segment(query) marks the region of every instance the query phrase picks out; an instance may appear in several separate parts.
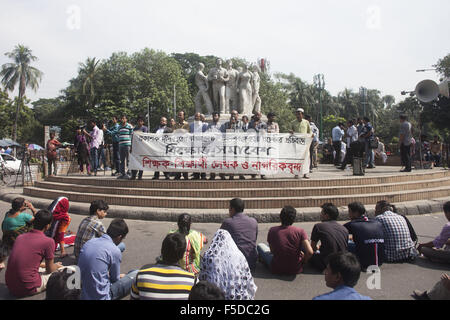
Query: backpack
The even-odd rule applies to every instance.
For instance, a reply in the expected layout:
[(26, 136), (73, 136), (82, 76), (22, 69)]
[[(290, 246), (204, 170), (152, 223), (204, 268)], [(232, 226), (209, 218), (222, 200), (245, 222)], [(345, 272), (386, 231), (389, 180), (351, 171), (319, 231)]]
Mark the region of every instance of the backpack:
[(405, 220), (408, 226), (408, 227), (412, 241), (417, 245), (418, 237), (411, 223), (408, 218), (404, 215), (401, 215)]

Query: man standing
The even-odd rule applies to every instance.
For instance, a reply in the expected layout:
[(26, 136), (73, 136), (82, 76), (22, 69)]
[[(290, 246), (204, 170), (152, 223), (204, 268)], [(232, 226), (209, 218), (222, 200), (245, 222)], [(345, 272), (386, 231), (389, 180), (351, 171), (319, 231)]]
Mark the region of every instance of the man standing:
[(341, 162), (341, 151), (342, 145), (341, 145), (343, 137), (344, 137), (344, 124), (340, 122), (337, 126), (332, 129), (332, 141), (335, 152), (334, 164), (335, 166), (339, 166)]
[(434, 137), (434, 141), (430, 144), (431, 161), (433, 161), (435, 166), (440, 166), (442, 151), (442, 144), (439, 140), (439, 138), (436, 134)]
[(354, 162), (353, 161), (353, 156), (351, 145), (352, 147), (352, 143), (356, 143), (358, 140), (358, 131), (352, 120), (347, 121), (346, 143), (347, 148), (345, 157), (343, 162), (340, 168), (341, 170), (345, 170), (347, 164)]
[[(160, 135), (167, 133), (171, 133), (174, 131), (169, 127), (167, 125), (167, 118), (163, 117), (161, 117), (159, 126), (155, 131), (156, 134), (162, 134)], [(160, 176), (160, 172), (155, 170), (153, 179), (151, 180), (158, 180)], [(165, 179), (168, 180), (170, 179), (170, 173), (168, 172), (164, 172)]]
[(404, 168), (401, 172), (412, 172), (411, 165), (411, 159), (410, 150), (412, 134), (412, 128), (411, 123), (407, 121), (407, 115), (400, 115), (400, 123), (399, 144), (402, 164)]
[(50, 132), (50, 138), (47, 143), (46, 149), (48, 164), (48, 175), (52, 176), (52, 164), (53, 166), (53, 175), (57, 176), (57, 167), (56, 163), (57, 159), (57, 153), (56, 149), (61, 146), (61, 143), (56, 139), (55, 138), (55, 132)]
[(371, 169), (375, 168), (374, 161), (374, 154), (373, 149), (370, 148), (370, 142), (374, 137), (374, 129), (370, 122), (370, 120), (368, 117), (364, 117), (363, 120), (364, 126), (360, 135), (360, 140), (365, 142), (365, 149), (366, 159), (364, 163), (364, 167)]
[[(174, 131), (179, 130), (184, 130), (184, 132), (189, 132), (190, 130), (189, 122), (185, 121), (185, 112), (182, 110), (180, 110), (177, 115), (177, 121), (174, 128)], [(178, 172), (176, 173), (175, 174), (175, 180), (179, 180), (181, 179), (181, 175), (183, 175), (184, 180), (188, 180), (189, 177), (187, 172)]]
[(312, 173), (313, 168), (317, 168), (317, 151), (319, 143), (319, 130), (313, 121), (311, 117), (312, 116), (307, 115), (306, 114), (305, 119), (309, 121), (313, 137), (313, 140), (310, 147), (310, 173)]
[(124, 115), (122, 115), (121, 120), (121, 124), (119, 128), (119, 142), (120, 164), (120, 171), (121, 175), (117, 179), (129, 179), (126, 169), (126, 165), (128, 162), (129, 155), (131, 147), (132, 138), (133, 130), (132, 126), (127, 122), (127, 117)]
[(225, 107), (226, 105), (226, 82), (229, 81), (229, 77), (228, 73), (226, 69), (222, 67), (222, 61), (219, 57), (216, 62), (216, 67), (211, 69), (208, 75), (208, 81), (212, 81), (213, 97), (214, 109), (222, 114), (226, 113)]
[[(309, 121), (305, 119), (304, 118), (304, 109), (299, 107), (296, 111), (296, 116), (297, 120), (292, 123), (290, 133), (293, 134), (295, 133), (306, 134), (310, 135), (312, 132)], [(308, 179), (310, 178), (305, 173), (303, 178)], [(298, 179), (300, 177), (297, 175), (295, 175), (294, 179)]]
[[(144, 133), (148, 133), (148, 129), (145, 125), (144, 127), (144, 118), (142, 117), (138, 117), (137, 121), (137, 125), (133, 130), (133, 132), (140, 131)], [(137, 170), (133, 170), (131, 171), (132, 173), (131, 180), (136, 180)], [(143, 170), (139, 170), (138, 177), (139, 180), (142, 180), (143, 174)]]
[(230, 217), (225, 219), (220, 228), (228, 231), (239, 249), (244, 255), (249, 265), (251, 271), (254, 271), (256, 267), (257, 256), (256, 243), (258, 232), (258, 224), (256, 220), (245, 215), (244, 212), (245, 205), (243, 200), (239, 198), (235, 198), (230, 201), (229, 213)]
[[(203, 122), (201, 119), (201, 114), (202, 113), (198, 112), (194, 114), (194, 122), (190, 124), (190, 133), (195, 134), (193, 135), (200, 134), (201, 134), (207, 130), (208, 126), (208, 124)], [(199, 173), (195, 172), (193, 175), (193, 180), (199, 180), (201, 175), (201, 180), (206, 180), (206, 173)], [(193, 144), (194, 149), (197, 149), (197, 147), (202, 147), (202, 140), (198, 141), (194, 139), (194, 146)]]
[[(252, 121), (250, 122), (249, 129), (253, 129), (258, 135), (260, 131), (265, 131), (267, 132), (268, 127), (266, 123), (261, 120), (262, 114), (261, 112), (256, 112), (253, 117)], [(256, 174), (252, 174), (252, 179), (256, 179)], [(265, 175), (261, 175), (261, 178), (265, 180), (266, 179)], [(272, 127), (273, 125), (273, 118), (275, 117), (272, 117)]]
[(123, 219), (114, 219), (108, 228), (107, 232), (100, 237), (92, 239), (86, 242), (81, 250), (78, 264), (81, 274), (82, 289), (81, 296), (81, 300), (117, 300), (123, 298), (129, 294), (133, 281), (137, 274), (137, 270), (131, 272), (126, 275), (120, 273), (120, 264), (122, 259), (122, 255), (118, 246), (128, 233), (128, 227)]
[(119, 142), (119, 129), (120, 125), (119, 125), (117, 117), (113, 116), (112, 119), (113, 124), (111, 128), (107, 128), (104, 126), (102, 130), (112, 136), (113, 146), (113, 158), (115, 173), (111, 172), (111, 176), (119, 175), (120, 171), (120, 163)]
[(96, 124), (96, 120), (92, 119), (89, 123), (89, 127), (93, 129), (92, 130), (89, 134), (85, 129), (83, 132), (91, 138), (90, 147), (90, 156), (91, 168), (91, 172), (93, 171), (95, 176), (97, 175), (97, 171), (99, 166), (98, 157), (98, 151), (102, 141), (103, 137), (103, 131), (100, 131)]

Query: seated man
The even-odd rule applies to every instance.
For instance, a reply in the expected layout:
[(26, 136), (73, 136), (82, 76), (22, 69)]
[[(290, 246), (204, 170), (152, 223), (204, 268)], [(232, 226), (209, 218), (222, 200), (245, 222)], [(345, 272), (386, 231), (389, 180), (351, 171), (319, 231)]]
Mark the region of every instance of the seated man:
[[(31, 202), (21, 197), (18, 197), (13, 200), (11, 204), (11, 208), (5, 215), (2, 224), (2, 230), (3, 234), (2, 238), (6, 246), (10, 249), (12, 249), (15, 240), (19, 235), (27, 232), (32, 229), (31, 225), (37, 212)], [(25, 212), (29, 208), (32, 214)]]
[(440, 281), (436, 283), (434, 287), (429, 291), (426, 291), (422, 292), (418, 290), (414, 290), (413, 295), (414, 298), (418, 300), (450, 300), (450, 276), (447, 274), (443, 274)]
[(418, 253), (415, 247), (406, 219), (400, 215), (393, 212), (392, 206), (388, 203), (384, 201), (379, 201), (375, 208), (375, 219), (382, 223), (384, 234), (384, 254), (385, 262), (398, 263), (413, 261), (418, 255)]
[(138, 271), (132, 271), (127, 274), (120, 274), (120, 264), (122, 259), (122, 255), (118, 246), (128, 233), (128, 227), (123, 219), (114, 219), (111, 223), (106, 233), (99, 238), (94, 238), (86, 242), (81, 250), (78, 262), (78, 266), (80, 270), (82, 287), (81, 300), (116, 300), (121, 299), (128, 295), (133, 281)]
[(328, 262), (325, 272), (325, 280), (327, 287), (334, 289), (332, 292), (317, 296), (312, 300), (371, 300), (371, 298), (360, 294), (353, 288), (357, 283), (360, 277), (360, 273), (361, 267), (355, 255), (349, 252), (340, 252), (329, 255)]
[(344, 225), (352, 236), (353, 241), (349, 242), (348, 250), (356, 255), (360, 263), (362, 270), (366, 270), (370, 266), (381, 266), (383, 262), (384, 248), (384, 233), (382, 224), (374, 219), (367, 218), (365, 206), (358, 202), (353, 202), (348, 205), (349, 215), (351, 221)]
[(307, 234), (303, 229), (291, 225), (295, 222), (296, 213), (296, 209), (290, 206), (285, 206), (280, 213), (281, 226), (270, 228), (267, 238), (269, 247), (265, 244), (259, 244), (257, 248), (260, 257), (264, 264), (275, 274), (282, 274), (293, 275), (301, 273), (304, 266), (313, 254), (313, 252)]
[[(310, 261), (315, 268), (322, 272), (326, 267), (326, 258), (332, 253), (343, 251), (347, 251), (348, 241), (348, 232), (346, 228), (337, 222), (339, 214), (338, 208), (331, 203), (325, 203), (322, 207), (321, 215), (320, 218), (322, 222), (315, 225), (313, 228), (311, 235), (311, 246), (314, 252), (315, 252)], [(321, 244), (319, 248), (318, 244), (319, 240)]]
[[(74, 254), (76, 259), (78, 259), (80, 252), (82, 248), (85, 243), (93, 238), (97, 238), (101, 236), (106, 233), (105, 228), (100, 220), (104, 219), (107, 215), (107, 211), (109, 208), (108, 204), (102, 200), (95, 200), (90, 204), (89, 216), (83, 219), (80, 224), (77, 232), (74, 244)], [(122, 241), (119, 245), (119, 249), (123, 252), (125, 249), (125, 245)]]
[(218, 287), (214, 284), (207, 281), (201, 281), (197, 283), (197, 284), (193, 286), (189, 295), (189, 300), (225, 300), (225, 295), (223, 291)]
[(379, 139), (379, 137), (375, 137), (375, 139), (378, 143), (378, 148), (376, 149), (374, 149), (374, 153), (375, 159), (381, 159), (382, 162), (385, 163), (387, 162), (387, 155), (385, 150), (385, 146)]
[(426, 243), (419, 244), (418, 248), (419, 252), (429, 259), (450, 264), (450, 200), (443, 205), (443, 207), (445, 216), (449, 222), (444, 226), (439, 236), (434, 239), (433, 241)]
[(439, 140), (438, 136), (435, 135), (434, 137), (434, 141), (430, 143), (430, 161), (434, 162), (435, 167), (436, 166), (440, 166), (442, 151), (442, 144)]
[(239, 249), (244, 255), (249, 265), (250, 270), (254, 271), (256, 267), (257, 256), (256, 243), (258, 231), (258, 224), (256, 220), (244, 214), (245, 205), (243, 199), (235, 198), (230, 201), (229, 213), (230, 217), (224, 220), (220, 228), (228, 231)]
[(74, 287), (70, 289), (68, 285), (75, 272), (70, 271), (67, 269), (60, 272), (56, 272), (51, 275), (48, 281), (47, 285), (46, 296), (45, 300), (80, 300), (81, 289)]
[(162, 258), (161, 262), (153, 266), (145, 266), (138, 271), (136, 278), (132, 285), (131, 292), (131, 300), (188, 300), (189, 295), (195, 282), (195, 275), (182, 269), (178, 266), (178, 262), (183, 256), (186, 249), (186, 240), (184, 236), (179, 233), (172, 233), (167, 235), (163, 241), (161, 250)]
[[(44, 233), (49, 229), (52, 222), (52, 214), (47, 210), (41, 210), (36, 213), (33, 223), (33, 229), (27, 233), (20, 235), (15, 242), (9, 257), (5, 277), (6, 284), (11, 294), (17, 297), (22, 297), (29, 296), (43, 292), (46, 288), (48, 280), (52, 273), (63, 267), (61, 263), (54, 263), (54, 242), (52, 238), (46, 237)], [(45, 269), (40, 272), (40, 267)], [(44, 259), (46, 263), (41, 263)]]
[(331, 137), (329, 138), (326, 144), (323, 145), (323, 163), (325, 164), (329, 164), (333, 163), (333, 158), (334, 158), (333, 154), (334, 150)]

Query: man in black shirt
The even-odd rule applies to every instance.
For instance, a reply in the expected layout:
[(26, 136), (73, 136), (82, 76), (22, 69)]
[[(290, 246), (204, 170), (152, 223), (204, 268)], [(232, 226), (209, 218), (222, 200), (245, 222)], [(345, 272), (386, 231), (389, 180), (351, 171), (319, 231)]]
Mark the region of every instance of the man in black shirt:
[[(314, 254), (310, 261), (313, 267), (321, 271), (325, 269), (327, 265), (327, 257), (333, 253), (347, 251), (348, 239), (348, 230), (336, 221), (339, 215), (339, 212), (336, 206), (331, 203), (326, 203), (321, 206), (322, 210), (320, 218), (322, 222), (315, 225), (313, 228), (311, 235), (311, 244)], [(321, 244), (319, 248), (318, 244), (319, 240)]]
[(348, 250), (351, 252), (356, 254), (360, 262), (362, 270), (366, 270), (370, 266), (381, 266), (383, 262), (384, 248), (384, 233), (382, 224), (378, 221), (374, 219), (369, 219), (366, 215), (366, 210), (363, 204), (359, 202), (353, 202), (348, 205), (349, 215), (351, 221), (345, 224), (344, 227), (348, 229), (350, 235), (352, 235), (353, 241), (349, 243)]

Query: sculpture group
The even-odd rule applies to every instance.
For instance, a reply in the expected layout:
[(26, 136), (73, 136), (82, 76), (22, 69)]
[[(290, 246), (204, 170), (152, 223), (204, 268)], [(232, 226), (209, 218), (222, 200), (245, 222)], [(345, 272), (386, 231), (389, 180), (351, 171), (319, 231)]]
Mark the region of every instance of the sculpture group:
[(217, 59), (216, 66), (211, 69), (207, 76), (203, 73), (205, 66), (200, 62), (198, 71), (195, 77), (195, 82), (199, 90), (195, 99), (195, 104), (196, 112), (202, 112), (202, 107), (205, 106), (208, 115), (218, 111), (221, 114), (229, 114), (233, 109), (237, 110), (240, 114), (251, 115), (261, 111), (261, 100), (259, 96), (260, 78), (258, 71), (258, 67), (254, 66), (250, 71), (246, 65), (242, 68), (234, 69), (230, 59), (227, 63), (227, 68), (222, 67), (222, 59)]

